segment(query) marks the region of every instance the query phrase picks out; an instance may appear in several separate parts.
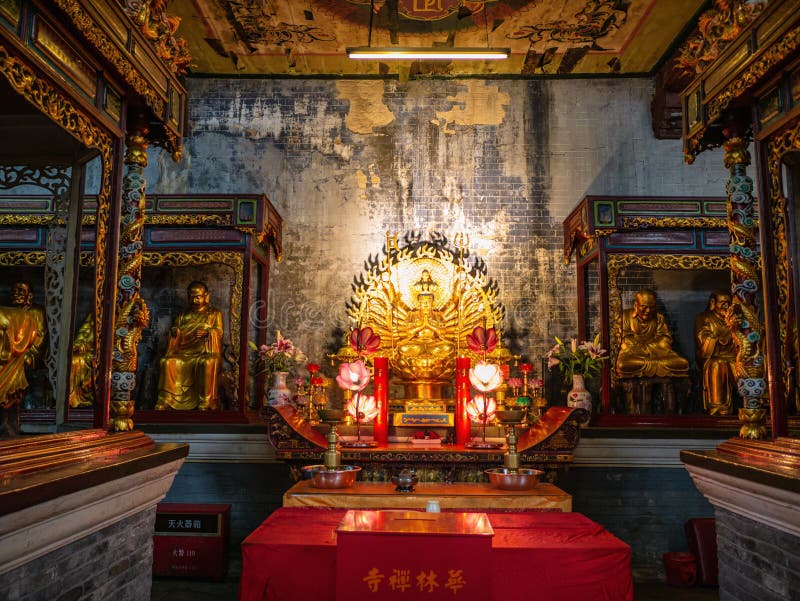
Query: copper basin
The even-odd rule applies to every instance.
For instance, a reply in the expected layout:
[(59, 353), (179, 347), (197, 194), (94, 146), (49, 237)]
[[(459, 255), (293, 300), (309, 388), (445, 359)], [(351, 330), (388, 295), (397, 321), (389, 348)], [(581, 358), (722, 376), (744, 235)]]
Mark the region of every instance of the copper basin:
[(350, 466), (346, 465), (330, 470), (325, 469), (325, 466), (320, 464), (302, 467), (303, 479), (311, 479), (311, 484), (314, 488), (331, 489), (352, 488), (357, 476), (361, 469), (359, 466)]
[(526, 412), (525, 409), (513, 409), (509, 410), (496, 410), (495, 415), (501, 423), (520, 423), (523, 421)]
[(497, 488), (504, 490), (530, 490), (536, 487), (539, 481), (539, 477), (544, 473), (543, 471), (529, 468), (520, 468), (515, 471), (512, 471), (504, 467), (499, 467), (485, 470), (491, 484)]
[(340, 409), (317, 409), (321, 421), (326, 422), (341, 422), (344, 417), (344, 411)]

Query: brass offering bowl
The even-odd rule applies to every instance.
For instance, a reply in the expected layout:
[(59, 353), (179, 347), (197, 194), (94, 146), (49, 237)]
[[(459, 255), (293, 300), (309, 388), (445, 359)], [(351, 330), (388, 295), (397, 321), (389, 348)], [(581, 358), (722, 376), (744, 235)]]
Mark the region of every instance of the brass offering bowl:
[(502, 423), (520, 423), (524, 420), (526, 411), (525, 409), (510, 409), (502, 410), (498, 409), (495, 413), (496, 418)]
[(485, 472), (488, 476), (491, 484), (497, 488), (504, 490), (530, 490), (536, 487), (539, 481), (539, 477), (544, 473), (543, 471), (529, 468), (521, 468), (514, 470), (504, 467), (486, 469)]
[(328, 470), (323, 464), (302, 467), (303, 479), (310, 479), (314, 488), (331, 489), (352, 488), (358, 474), (362, 468), (358, 466), (354, 466), (344, 465), (337, 468)]
[(318, 409), (317, 411), (321, 421), (326, 422), (339, 422), (343, 421), (344, 417), (344, 411), (340, 409)]

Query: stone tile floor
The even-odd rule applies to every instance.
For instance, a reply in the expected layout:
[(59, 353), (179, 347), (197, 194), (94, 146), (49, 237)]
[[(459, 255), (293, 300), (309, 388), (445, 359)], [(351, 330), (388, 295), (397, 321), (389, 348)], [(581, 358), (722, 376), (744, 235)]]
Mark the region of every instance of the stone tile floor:
[[(236, 601), (239, 580), (227, 580), (223, 582), (214, 582), (166, 578), (155, 578), (153, 582), (151, 601)], [(719, 597), (717, 589), (700, 587), (690, 588), (676, 588), (670, 587), (663, 583), (636, 583), (634, 587), (635, 591), (635, 601), (718, 601)], [(574, 601), (594, 601), (577, 599)]]

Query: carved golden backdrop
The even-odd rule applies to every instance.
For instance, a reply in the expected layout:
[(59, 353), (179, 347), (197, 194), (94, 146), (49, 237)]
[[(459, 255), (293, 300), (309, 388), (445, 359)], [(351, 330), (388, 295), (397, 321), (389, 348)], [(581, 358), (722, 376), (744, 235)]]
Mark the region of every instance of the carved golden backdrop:
[[(499, 74), (532, 75), (650, 73), (704, 4), (702, 0), (563, 0), (557, 3), (534, 0), (374, 0), (371, 46), (405, 46), (510, 47), (511, 58), (503, 61), (461, 61), (414, 64), (414, 72), (442, 75)], [(188, 40), (194, 72), (308, 75), (333, 74), (341, 75), (398, 73), (397, 64), (349, 60), (345, 52), (347, 46), (366, 46), (370, 37), (370, 0), (240, 0), (233, 2), (218, 0), (173, 0), (168, 9), (182, 18), (179, 34)]]
[(505, 310), (499, 301), (497, 284), (488, 277), (485, 262), (469, 257), (467, 236), (457, 236), (457, 245), (451, 247), (444, 235), (433, 233), (430, 241), (424, 241), (416, 234), (408, 233), (400, 247), (395, 238), (388, 237), (382, 256), (369, 257), (366, 272), (357, 277), (353, 285), (353, 294), (347, 306), (348, 315), (354, 325), (369, 326), (382, 337), (380, 353), (389, 357), (392, 374), (406, 384), (406, 397), (439, 394), (441, 386), (452, 381), (455, 373), (455, 359), (458, 355), (475, 357), (466, 346), (465, 337), (477, 326), (494, 327), (501, 331)]

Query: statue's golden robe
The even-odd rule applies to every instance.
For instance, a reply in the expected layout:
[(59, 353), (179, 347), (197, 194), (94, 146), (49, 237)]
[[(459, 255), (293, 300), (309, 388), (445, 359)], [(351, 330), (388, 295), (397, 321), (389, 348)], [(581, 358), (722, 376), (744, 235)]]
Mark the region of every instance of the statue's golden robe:
[(621, 319), (621, 341), (620, 350), (615, 367), (618, 378), (651, 377), (688, 377), (689, 362), (672, 349), (672, 337), (663, 314), (657, 313), (654, 317), (644, 322), (636, 318), (633, 309), (624, 310)]
[(18, 402), (29, 385), (25, 373), (26, 358), (29, 364), (38, 352), (44, 339), (45, 329), (43, 311), (37, 307), (0, 307), (0, 407), (7, 408)]
[(733, 366), (736, 360), (737, 349), (727, 325), (717, 314), (709, 310), (701, 313), (697, 316), (695, 324), (695, 336), (697, 368), (702, 378), (704, 408), (711, 415), (730, 415), (732, 411), (732, 391), (735, 381)]
[[(217, 383), (222, 361), (223, 319), (221, 311), (211, 307), (207, 307), (199, 311), (187, 311), (178, 316), (173, 324), (166, 354), (160, 361), (159, 391), (156, 409), (199, 410), (214, 410), (218, 408)], [(196, 336), (198, 331), (206, 331), (207, 335), (200, 337)]]

